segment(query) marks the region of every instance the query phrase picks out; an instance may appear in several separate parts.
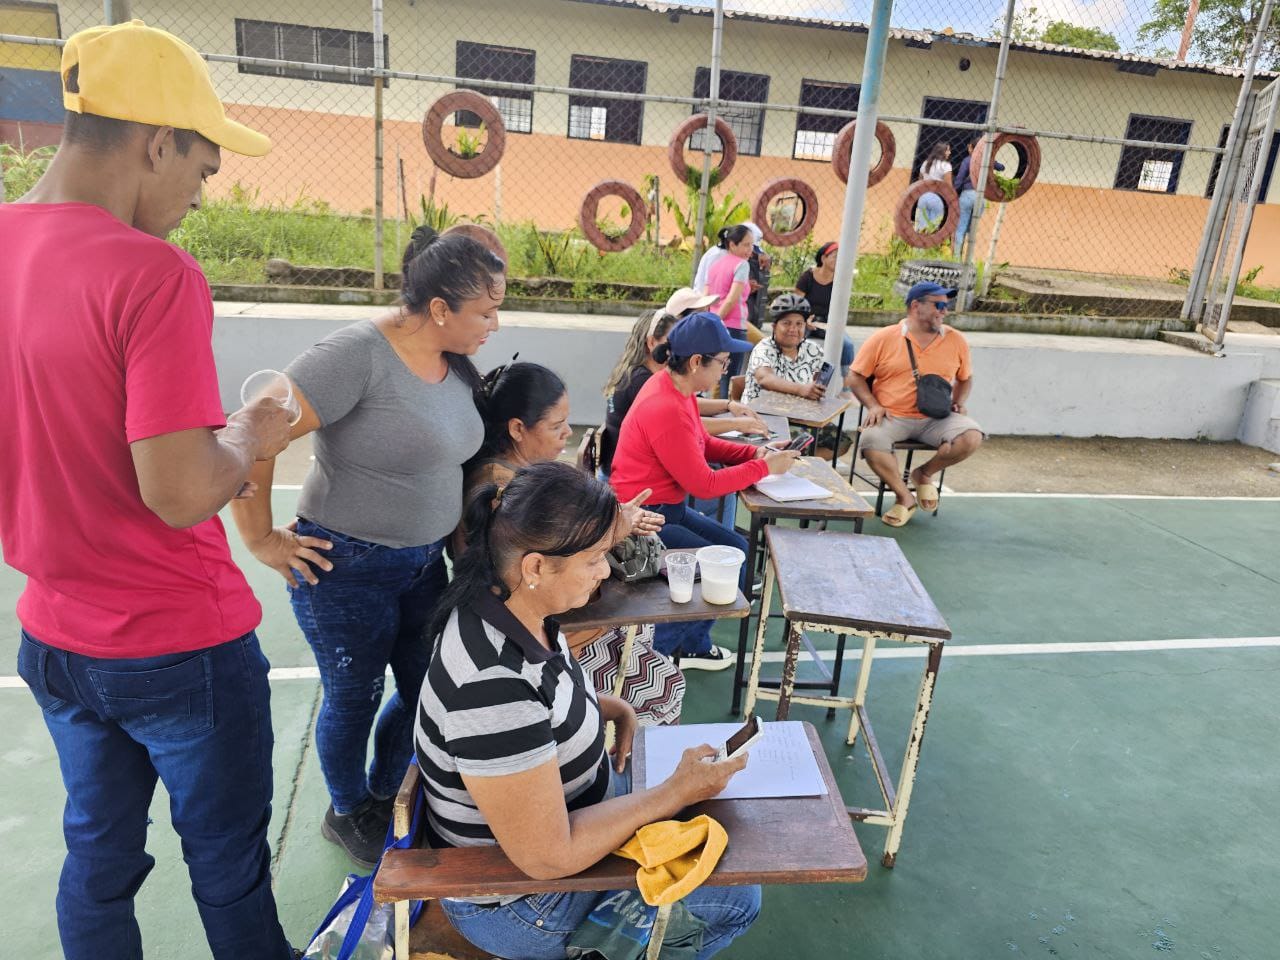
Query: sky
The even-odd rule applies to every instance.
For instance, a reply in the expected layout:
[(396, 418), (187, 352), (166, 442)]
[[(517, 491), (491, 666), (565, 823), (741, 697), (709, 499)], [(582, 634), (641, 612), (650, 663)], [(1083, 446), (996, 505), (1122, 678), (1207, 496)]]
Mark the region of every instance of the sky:
[[(1031, 7), (1036, 8), (1036, 16), (1046, 21), (1063, 20), (1080, 25), (1098, 27), (1114, 35), (1124, 50), (1138, 49), (1137, 30), (1146, 19), (1150, 6), (1149, 0), (1020, 0), (1019, 10), (1024, 12)], [(997, 20), (1003, 17), (1005, 5), (1001, 0), (962, 0), (958, 2), (943, 0), (895, 0), (892, 22), (895, 27), (939, 30), (950, 25), (955, 31), (993, 37), (998, 34)], [(727, 9), (806, 17), (819, 17), (867, 22), (870, 18), (871, 0), (725, 0)], [(713, 0), (679, 0), (692, 5), (713, 6)], [(1175, 36), (1163, 42), (1164, 46), (1177, 47)]]

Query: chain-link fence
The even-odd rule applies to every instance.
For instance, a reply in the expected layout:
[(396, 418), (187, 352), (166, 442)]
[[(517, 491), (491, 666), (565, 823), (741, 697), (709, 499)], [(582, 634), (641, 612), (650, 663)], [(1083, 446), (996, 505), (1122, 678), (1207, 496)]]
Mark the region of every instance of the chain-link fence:
[[(833, 158), (847, 157), (866, 48), (868, 9), (842, 0), (729, 0), (719, 38), (710, 0), (677, 4), (645, 0), (281, 0), (206, 5), (190, 0), (135, 0), (112, 8), (173, 31), (209, 56), (217, 87), (233, 117), (270, 134), (276, 146), (264, 160), (227, 157), (204, 210), (185, 225), (179, 239), (195, 252), (215, 281), (372, 283), (379, 224), (390, 274), (413, 225), (471, 220), (496, 226), (508, 249), (517, 293), (651, 302), (689, 279), (702, 223), (712, 243), (719, 226), (749, 218), (765, 229), (774, 289), (791, 288), (821, 243), (838, 237), (845, 186)], [(1238, 57), (1217, 41), (1224, 28), (1216, 19), (1195, 28), (1188, 57), (1177, 59), (1178, 29), (1155, 16), (1167, 5), (1109, 0), (1016, 8), (1010, 21), (999, 1), (958, 7), (936, 0), (900, 2), (893, 16), (880, 105), (879, 145), (866, 200), (853, 307), (894, 306), (893, 282), (908, 258), (972, 259), (985, 271), (986, 309), (1117, 311), (1108, 290), (1151, 303), (1178, 299), (1165, 281), (1184, 279), (1196, 253), (1240, 89), (1249, 31)], [(1266, 166), (1245, 267), (1261, 266), (1261, 280), (1280, 281), (1270, 163)], [(0, 2), (0, 10), (53, 8), (61, 37), (104, 19), (103, 6), (90, 0)], [(998, 135), (988, 204), (961, 187), (979, 185), (981, 164), (966, 161), (969, 145), (986, 130)], [(694, 119), (712, 109), (717, 117), (707, 198), (699, 197), (705, 132)], [(1005, 23), (1011, 36), (997, 110), (993, 96)], [(360, 271), (289, 271), (272, 257), (297, 266), (354, 267)], [(1232, 63), (1197, 63), (1204, 53)]]

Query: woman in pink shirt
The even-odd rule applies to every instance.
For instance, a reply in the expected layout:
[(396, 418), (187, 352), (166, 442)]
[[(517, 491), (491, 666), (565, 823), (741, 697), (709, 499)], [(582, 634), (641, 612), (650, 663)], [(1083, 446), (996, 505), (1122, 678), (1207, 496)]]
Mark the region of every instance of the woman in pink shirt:
[[(750, 271), (749, 258), (751, 254), (754, 238), (750, 228), (744, 223), (720, 229), (717, 246), (727, 251), (713, 262), (708, 271), (707, 292), (719, 298), (710, 309), (719, 316), (733, 339), (748, 341), (746, 330), (747, 302), (750, 291), (749, 277)], [(735, 353), (720, 380), (720, 397), (727, 397), (729, 379), (741, 372), (741, 355)]]

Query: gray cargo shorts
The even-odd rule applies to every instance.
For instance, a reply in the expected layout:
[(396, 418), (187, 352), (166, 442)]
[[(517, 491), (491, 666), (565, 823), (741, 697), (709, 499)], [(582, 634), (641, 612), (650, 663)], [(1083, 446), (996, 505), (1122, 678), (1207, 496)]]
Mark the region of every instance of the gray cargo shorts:
[(936, 447), (953, 440), (969, 430), (983, 431), (981, 426), (970, 417), (954, 412), (942, 420), (927, 417), (910, 418), (887, 415), (876, 427), (862, 427), (860, 435), (860, 449), (891, 452), (893, 443), (914, 440)]

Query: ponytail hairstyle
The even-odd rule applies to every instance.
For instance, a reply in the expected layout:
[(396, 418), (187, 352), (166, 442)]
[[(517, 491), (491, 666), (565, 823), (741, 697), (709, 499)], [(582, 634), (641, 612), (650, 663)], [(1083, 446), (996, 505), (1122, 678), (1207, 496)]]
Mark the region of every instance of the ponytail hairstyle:
[(611, 372), (603, 392), (605, 397), (611, 397), (633, 368), (643, 366), (649, 355), (647, 340), (650, 336), (659, 339), (666, 336), (679, 319), (661, 310), (649, 310), (642, 312), (634, 325), (622, 355)]
[(508, 426), (511, 419), (518, 419), (531, 428), (567, 393), (566, 385), (558, 375), (543, 365), (526, 362), (514, 362), (491, 372), (483, 378), (480, 398), (480, 410), (485, 426), (485, 441), (474, 461), (501, 459), (511, 452), (513, 445)]
[(479, 486), (467, 504), (463, 522), (467, 535), (466, 548), (455, 564), (453, 580), (442, 593), (426, 632), (433, 650), (454, 609), (472, 607), (488, 595), (506, 601), (511, 591), (501, 577), (532, 552), (548, 557), (566, 558), (592, 548), (614, 532), (619, 516), (619, 504), (611, 488), (571, 464), (553, 461), (525, 466), (502, 488), (492, 483)]
[(740, 243), (745, 237), (751, 234), (750, 228), (744, 223), (741, 223), (730, 226), (721, 228), (717, 235), (718, 239), (718, 246), (726, 250), (731, 243), (734, 244)]
[[(477, 298), (484, 292), (496, 297), (503, 286), (501, 281), (506, 269), (502, 260), (483, 244), (461, 232), (442, 236), (429, 226), (423, 225), (414, 229), (402, 260), (401, 302), (407, 313), (425, 317), (432, 299), (441, 298), (452, 311), (459, 311), (465, 301)], [(480, 389), (480, 377), (470, 358), (464, 355), (445, 352), (445, 357), (450, 370), (475, 392)]]
[(827, 241), (820, 245), (815, 252), (815, 266), (822, 266), (824, 260), (829, 253), (838, 246), (837, 241)]

